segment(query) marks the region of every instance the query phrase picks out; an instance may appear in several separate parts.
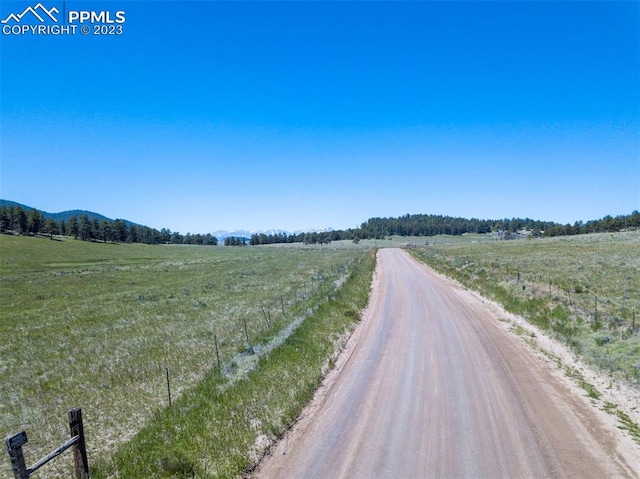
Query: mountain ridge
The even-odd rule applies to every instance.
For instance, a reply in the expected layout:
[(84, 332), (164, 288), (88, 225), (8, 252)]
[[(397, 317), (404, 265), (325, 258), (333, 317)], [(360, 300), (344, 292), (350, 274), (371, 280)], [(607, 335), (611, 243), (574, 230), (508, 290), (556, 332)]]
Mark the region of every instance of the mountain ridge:
[[(26, 211), (36, 210), (40, 211), (45, 219), (46, 220), (52, 219), (58, 222), (63, 221), (67, 222), (72, 216), (79, 218), (86, 214), (90, 220), (96, 219), (99, 221), (105, 220), (111, 222), (116, 221), (99, 213), (86, 210), (72, 209), (74, 210), (67, 210), (56, 213), (47, 212), (40, 209), (13, 201), (4, 199), (0, 199), (0, 207), (4, 206), (7, 207), (19, 207)], [(128, 225), (132, 225), (141, 226), (136, 223), (128, 220), (122, 220)]]
[(330, 227), (325, 228), (316, 228), (305, 230), (299, 230), (291, 231), (280, 229), (256, 230), (215, 230), (212, 234), (218, 238), (223, 240), (228, 237), (243, 238), (250, 239), (254, 234), (277, 235), (283, 234), (287, 236), (292, 235), (298, 235), (302, 233), (318, 233), (335, 231)]
[[(259, 245), (288, 241), (291, 235), (295, 236), (294, 241), (332, 241), (342, 239), (356, 240), (373, 238), (380, 239), (393, 235), (408, 236), (460, 235), (467, 233), (485, 233), (496, 232), (500, 234), (502, 239), (516, 239), (524, 229), (528, 235), (541, 236), (556, 236), (582, 234), (596, 232), (610, 232), (631, 229), (640, 229), (640, 211), (634, 210), (631, 214), (614, 216), (608, 215), (598, 220), (576, 221), (573, 225), (523, 218), (485, 219), (454, 217), (446, 215), (422, 214), (407, 214), (397, 217), (386, 218), (378, 217), (370, 218), (357, 229), (335, 230), (331, 228), (322, 228), (290, 233), (284, 230), (273, 229), (260, 231), (240, 230), (218, 230), (213, 234), (205, 235), (222, 241), (230, 237), (250, 240), (255, 239)], [(114, 220), (98, 213), (84, 210), (70, 210), (59, 213), (50, 213), (38, 210), (45, 219), (53, 219), (59, 222), (73, 216), (80, 217), (86, 214), (92, 220), (112, 222), (121, 221), (132, 227), (141, 228), (147, 241), (170, 241), (165, 236), (183, 235), (164, 228), (160, 231), (122, 219)], [(0, 199), (0, 207), (19, 207), (28, 212), (36, 208), (8, 200)], [(185, 237), (202, 237), (188, 233)]]
[[(110, 218), (98, 213), (86, 210), (73, 209), (55, 213), (47, 212), (37, 208), (13, 201), (4, 199), (0, 199), (0, 207), (19, 207), (27, 212), (31, 210), (36, 210), (40, 211), (46, 220), (52, 219), (58, 222), (63, 221), (68, 222), (69, 218), (73, 216), (79, 219), (82, 216), (86, 214), (90, 220), (97, 219), (99, 222), (105, 220), (109, 222), (115, 221), (115, 219)], [(335, 231), (330, 227), (291, 231), (280, 229), (255, 230), (216, 230), (211, 234), (219, 240), (223, 240), (228, 237), (243, 238), (250, 239), (252, 235), (256, 234), (277, 235), (281, 234), (288, 235), (297, 235), (303, 233), (318, 233)], [(129, 226), (142, 226), (134, 222), (122, 219)]]

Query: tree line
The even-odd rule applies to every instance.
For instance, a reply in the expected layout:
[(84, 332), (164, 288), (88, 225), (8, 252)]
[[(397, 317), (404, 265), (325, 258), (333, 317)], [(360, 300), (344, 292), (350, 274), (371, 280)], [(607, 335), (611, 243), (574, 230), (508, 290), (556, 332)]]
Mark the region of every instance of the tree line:
[(585, 222), (578, 222), (574, 225), (562, 225), (554, 222), (534, 220), (529, 218), (518, 218), (491, 220), (472, 219), (439, 215), (409, 214), (394, 218), (372, 218), (363, 223), (360, 228), (317, 233), (286, 234), (282, 233), (269, 235), (262, 233), (252, 235), (249, 245), (289, 243), (321, 244), (341, 240), (351, 240), (357, 243), (362, 239), (383, 239), (392, 235), (407, 236), (461, 235), (467, 233), (474, 233), (478, 234), (496, 232), (502, 233), (501, 237), (508, 238), (519, 231), (528, 230), (535, 236), (550, 236), (593, 233), (598, 232), (614, 232), (623, 230), (640, 228), (640, 214), (636, 211), (628, 215), (623, 215), (615, 217), (607, 216), (601, 219)]
[(319, 232), (308, 232), (293, 234), (280, 233), (274, 234), (257, 233), (252, 235), (249, 241), (249, 245), (281, 244), (290, 243), (319, 244), (327, 244), (335, 241), (354, 238), (353, 230), (348, 230), (344, 231), (336, 230), (337, 231)]
[(480, 220), (475, 218), (469, 219), (449, 216), (420, 214), (412, 215), (407, 214), (396, 218), (372, 218), (363, 223), (360, 228), (317, 233), (302, 233), (295, 235), (277, 234), (273, 235), (255, 234), (250, 239), (250, 245), (301, 242), (307, 244), (321, 244), (341, 240), (350, 240), (357, 243), (362, 239), (383, 239), (392, 235), (405, 236), (461, 235), (465, 233), (488, 233), (494, 231), (503, 231), (514, 232), (525, 228), (540, 232), (556, 223), (517, 218), (498, 220)]
[[(606, 216), (602, 219), (563, 225), (553, 222), (517, 218), (493, 220), (470, 219), (439, 215), (409, 214), (394, 218), (372, 218), (363, 223), (360, 228), (322, 232), (308, 232), (292, 234), (280, 233), (275, 234), (255, 233), (247, 242), (247, 238), (227, 237), (223, 243), (228, 246), (260, 245), (286, 243), (325, 244), (341, 240), (350, 240), (357, 243), (362, 239), (383, 239), (392, 235), (410, 236), (459, 235), (467, 233), (479, 233), (502, 232), (506, 238), (515, 232), (525, 229), (536, 235), (552, 236), (585, 234), (599, 232), (611, 232), (640, 228), (640, 213), (636, 210), (629, 215)], [(12, 232), (25, 235), (70, 236), (80, 240), (124, 243), (218, 245), (218, 239), (211, 234), (181, 234), (165, 228), (160, 230), (133, 224), (121, 219), (111, 220), (92, 219), (86, 214), (70, 217), (66, 220), (45, 219), (43, 213), (35, 209), (26, 210), (18, 206), (4, 206), (0, 207), (0, 233)]]
[(559, 236), (585, 234), (603, 232), (614, 232), (632, 229), (636, 229), (640, 228), (640, 212), (635, 210), (629, 215), (619, 215), (615, 217), (608, 215), (601, 219), (588, 221), (585, 223), (581, 221), (573, 223), (574, 225), (567, 224), (563, 225), (557, 224), (544, 231), (544, 236)]
[(4, 206), (0, 207), (0, 233), (12, 232), (23, 235), (46, 235), (52, 238), (56, 235), (69, 236), (84, 241), (96, 241), (120, 243), (171, 244), (217, 245), (218, 241), (216, 237), (210, 234), (189, 234), (183, 235), (165, 228), (159, 230), (152, 228), (133, 224), (121, 219), (117, 219), (112, 221), (106, 220), (91, 219), (87, 214), (69, 217), (67, 221), (50, 219), (45, 219), (43, 213), (35, 209), (26, 210), (19, 206)]
[(475, 218), (470, 219), (450, 216), (417, 214), (413, 215), (408, 214), (397, 218), (373, 218), (364, 223), (361, 228), (363, 237), (380, 239), (391, 235), (410, 236), (460, 235), (468, 233), (474, 233), (478, 234), (503, 231), (509, 234), (524, 229), (539, 233), (557, 224), (553, 222), (533, 220), (529, 218), (517, 218), (493, 220), (483, 220)]
[(390, 235), (411, 236), (460, 235), (467, 233), (480, 233), (503, 232), (505, 237), (522, 230), (528, 230), (535, 235), (548, 236), (583, 234), (602, 232), (616, 232), (628, 229), (635, 229), (640, 228), (640, 213), (636, 210), (629, 215), (607, 216), (601, 219), (584, 222), (577, 222), (572, 226), (568, 224), (562, 225), (554, 222), (517, 218), (493, 220), (468, 219), (464, 218), (438, 215), (406, 215), (396, 218), (373, 218), (362, 224), (360, 234), (362, 238), (373, 238), (380, 239)]

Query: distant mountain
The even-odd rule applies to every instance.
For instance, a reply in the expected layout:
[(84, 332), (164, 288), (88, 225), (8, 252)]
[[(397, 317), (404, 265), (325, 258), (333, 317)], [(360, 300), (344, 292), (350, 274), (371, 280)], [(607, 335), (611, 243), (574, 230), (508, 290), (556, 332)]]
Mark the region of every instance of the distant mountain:
[[(58, 222), (63, 221), (67, 222), (73, 216), (79, 219), (82, 216), (86, 214), (90, 220), (97, 219), (99, 222), (105, 220), (110, 222), (114, 220), (98, 213), (85, 210), (71, 210), (55, 213), (46, 212), (38, 209), (43, 215), (45, 219), (52, 219)], [(8, 200), (0, 199), (0, 206), (12, 207), (20, 207), (27, 212), (36, 208)], [(126, 220), (124, 220), (127, 225), (134, 225), (138, 226), (137, 224)]]
[(260, 230), (256, 231), (240, 230), (234, 230), (230, 231), (226, 230), (218, 230), (211, 234), (219, 240), (223, 240), (228, 237), (243, 238), (250, 239), (253, 234), (278, 235), (283, 234), (288, 236), (291, 235), (297, 235), (301, 233), (311, 233), (315, 232), (317, 233), (334, 231), (333, 228), (327, 227), (329, 228), (321, 228), (305, 230), (297, 230), (293, 232), (280, 229)]
[[(244, 238), (248, 241), (253, 234), (277, 235), (281, 234), (290, 235), (296, 235), (307, 232), (311, 233), (315, 232), (317, 233), (334, 231), (332, 228), (318, 228), (307, 230), (297, 230), (293, 232), (280, 229), (274, 229), (253, 231), (245, 230), (218, 230), (211, 234), (221, 242), (229, 237)], [(71, 210), (55, 213), (48, 212), (38, 209), (43, 215), (45, 219), (52, 219), (58, 222), (63, 221), (68, 222), (70, 217), (74, 216), (79, 219), (82, 216), (86, 214), (90, 220), (97, 219), (99, 222), (105, 220), (110, 222), (114, 220), (103, 215), (95, 212), (84, 210)], [(9, 200), (0, 199), (0, 207), (19, 207), (26, 211), (29, 211), (37, 208)], [(140, 226), (140, 225), (124, 219), (126, 226)]]
[(313, 233), (313, 232), (318, 233), (330, 232), (335, 231), (334, 228), (330, 227), (318, 227), (320, 228), (316, 228), (304, 231), (298, 231), (298, 233), (302, 232), (306, 232)]
[(217, 230), (211, 234), (216, 237), (219, 241), (225, 239), (229, 237), (242, 238), (250, 239), (252, 234), (250, 231), (242, 230), (234, 230), (230, 231), (226, 230)]
[[(71, 210), (55, 213), (48, 212), (20, 203), (4, 199), (0, 199), (0, 207), (19, 207), (26, 211), (37, 209), (42, 213), (45, 219), (52, 219), (58, 222), (63, 221), (68, 222), (72, 216), (79, 218), (86, 214), (90, 220), (96, 219), (100, 222), (104, 220), (111, 222), (115, 220), (95, 212), (84, 210)], [(283, 234), (288, 235), (298, 235), (301, 233), (318, 233), (335, 231), (329, 227), (327, 228), (318, 228), (306, 230), (297, 230), (293, 232), (280, 229), (274, 229), (253, 231), (245, 230), (221, 230), (215, 231), (212, 235), (216, 237), (220, 242), (229, 237), (244, 238), (248, 241), (253, 234), (278, 235)], [(127, 220), (123, 220), (127, 226), (142, 226)]]
[(15, 202), (8, 200), (0, 199), (0, 207), (4, 206), (7, 207), (20, 207), (26, 211), (30, 210), (34, 208)]
[(97, 219), (100, 223), (100, 221), (105, 220), (110, 222), (114, 220), (98, 213), (93, 212), (84, 210), (69, 210), (64, 212), (54, 213), (50, 213), (42, 212), (46, 219), (52, 218), (57, 221), (63, 221), (67, 222), (70, 217), (74, 216), (77, 218), (79, 218), (86, 214), (90, 220)]

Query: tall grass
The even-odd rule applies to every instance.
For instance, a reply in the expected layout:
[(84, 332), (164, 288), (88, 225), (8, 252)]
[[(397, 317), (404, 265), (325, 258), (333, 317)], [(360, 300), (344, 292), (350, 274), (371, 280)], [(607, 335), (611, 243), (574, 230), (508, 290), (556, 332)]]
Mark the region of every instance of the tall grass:
[(531, 322), (563, 341), (590, 362), (619, 376), (636, 382), (640, 381), (640, 231), (615, 234), (600, 234), (563, 238), (500, 241), (478, 244), (445, 244), (411, 249), (413, 255), (464, 284), (501, 303), (507, 310), (524, 316)]
[[(166, 372), (168, 368), (173, 400), (180, 398), (217, 368), (215, 336), (224, 373), (233, 374), (239, 352), (251, 353), (257, 345), (266, 343), (294, 319), (305, 316), (336, 295), (341, 280), (348, 276), (355, 261), (364, 254), (364, 249), (323, 247), (253, 248), (125, 245), (86, 243), (72, 240), (52, 241), (48, 239), (0, 236), (0, 436), (26, 430), (30, 440), (24, 450), (30, 463), (67, 438), (66, 411), (74, 406), (83, 408), (90, 458), (106, 460), (115, 446), (133, 437), (144, 424), (168, 407)], [(68, 477), (63, 461), (56, 461), (40, 477)], [(0, 471), (12, 470), (7, 457), (0, 457)]]
[(212, 370), (196, 388), (188, 391), (175, 406), (160, 413), (129, 442), (121, 446), (111, 462), (100, 464), (94, 472), (94, 477), (160, 478), (181, 477), (211, 478), (218, 477), (239, 477), (252, 468), (271, 442), (279, 438), (294, 421), (310, 399), (321, 379), (328, 360), (336, 352), (337, 343), (344, 343), (367, 300), (375, 260), (372, 253), (358, 262), (346, 284), (330, 301), (321, 305), (316, 312), (298, 327), (282, 346), (260, 360), (259, 367), (227, 388), (225, 380)]

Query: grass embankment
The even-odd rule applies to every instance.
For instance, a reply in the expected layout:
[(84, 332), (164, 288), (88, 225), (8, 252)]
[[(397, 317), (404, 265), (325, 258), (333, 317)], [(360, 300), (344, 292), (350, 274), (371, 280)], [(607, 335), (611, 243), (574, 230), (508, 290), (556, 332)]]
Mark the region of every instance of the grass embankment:
[(477, 244), (472, 243), (429, 246), (410, 250), (414, 256), (465, 285), (502, 304), (507, 310), (520, 315), (565, 343), (588, 361), (617, 376), (638, 383), (640, 374), (640, 231), (616, 234), (601, 234), (559, 238), (505, 241)]
[(282, 346), (260, 360), (258, 367), (244, 378), (226, 387), (226, 381), (214, 369), (194, 389), (189, 391), (171, 408), (160, 413), (128, 443), (120, 447), (112, 462), (93, 475), (97, 477), (112, 476), (134, 478), (159, 477), (238, 477), (249, 470), (271, 442), (281, 437), (311, 398), (334, 354), (345, 342), (367, 301), (375, 259), (371, 252), (355, 266), (348, 280), (329, 302), (322, 304), (314, 314), (301, 324)]
[[(270, 341), (297, 318), (305, 317), (318, 307), (337, 297), (338, 286), (364, 254), (364, 249), (324, 247), (252, 248), (125, 245), (87, 243), (71, 240), (52, 241), (42, 238), (0, 236), (0, 437), (26, 429), (30, 440), (24, 451), (30, 464), (67, 438), (66, 411), (73, 407), (82, 407), (91, 463), (120, 467), (109, 459), (114, 448), (130, 438), (153, 417), (162, 418), (168, 401), (166, 375), (168, 368), (174, 405), (171, 417), (182, 414), (181, 396), (196, 397), (217, 374), (216, 337), (223, 371), (228, 377), (239, 367), (236, 357)], [(39, 477), (68, 477), (68, 459), (58, 459), (38, 472)], [(6, 454), (0, 460), (0, 471), (12, 470)], [(157, 438), (171, 450), (172, 438), (163, 434)], [(154, 477), (140, 471), (139, 476), (124, 474), (119, 477)], [(164, 470), (174, 468), (170, 454)], [(214, 458), (215, 450), (201, 457)]]

